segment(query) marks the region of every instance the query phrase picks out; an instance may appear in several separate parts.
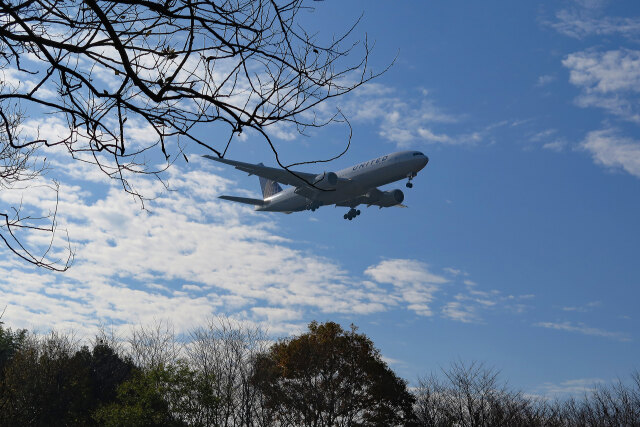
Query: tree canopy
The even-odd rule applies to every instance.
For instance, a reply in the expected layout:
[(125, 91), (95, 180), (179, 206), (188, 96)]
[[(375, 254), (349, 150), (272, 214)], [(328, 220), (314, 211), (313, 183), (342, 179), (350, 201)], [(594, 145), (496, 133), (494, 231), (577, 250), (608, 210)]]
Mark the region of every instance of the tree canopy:
[(390, 370), (369, 338), (356, 332), (355, 326), (348, 331), (343, 330), (337, 323), (329, 322), (322, 324), (312, 322), (309, 326), (309, 331), (294, 338), (274, 344), (268, 353), (258, 358), (254, 382), (266, 398), (266, 406), (273, 410), (290, 425), (311, 426), (381, 426), (407, 425), (411, 423), (413, 398), (407, 389), (406, 382), (398, 377)]

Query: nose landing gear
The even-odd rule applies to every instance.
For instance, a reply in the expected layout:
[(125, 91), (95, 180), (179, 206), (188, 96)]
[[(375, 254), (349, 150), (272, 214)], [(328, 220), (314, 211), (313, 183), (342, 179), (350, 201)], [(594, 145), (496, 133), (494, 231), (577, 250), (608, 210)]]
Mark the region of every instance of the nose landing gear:
[(413, 188), (413, 183), (411, 182), (412, 180), (417, 174), (413, 173), (415, 174), (409, 174), (408, 177), (408, 182), (406, 183), (406, 187), (409, 188)]
[(344, 219), (351, 220), (357, 216), (360, 215), (361, 211), (354, 208), (351, 208), (348, 213), (344, 215)]

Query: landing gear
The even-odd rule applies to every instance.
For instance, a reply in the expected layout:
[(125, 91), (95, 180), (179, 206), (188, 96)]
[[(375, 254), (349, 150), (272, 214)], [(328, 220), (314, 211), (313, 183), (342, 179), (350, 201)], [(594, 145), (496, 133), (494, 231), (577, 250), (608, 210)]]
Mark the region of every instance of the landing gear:
[(323, 203), (315, 201), (311, 203), (310, 203), (307, 208), (313, 212), (318, 209), (319, 209), (319, 207), (323, 205), (321, 204)]
[(351, 220), (357, 216), (360, 215), (361, 211), (353, 208), (352, 207), (348, 213), (344, 215), (344, 219)]
[(412, 180), (416, 175), (417, 174), (412, 174), (408, 175), (408, 182), (406, 183), (406, 187), (409, 188), (413, 188), (413, 183), (411, 182)]

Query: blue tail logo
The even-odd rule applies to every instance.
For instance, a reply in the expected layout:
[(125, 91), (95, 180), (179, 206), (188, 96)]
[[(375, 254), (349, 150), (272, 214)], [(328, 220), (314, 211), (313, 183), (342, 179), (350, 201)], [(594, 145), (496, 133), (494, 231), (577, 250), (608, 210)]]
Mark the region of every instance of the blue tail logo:
[[(282, 189), (277, 182), (263, 177), (259, 177), (261, 187), (264, 200), (282, 191)], [(259, 164), (262, 165), (262, 163)]]

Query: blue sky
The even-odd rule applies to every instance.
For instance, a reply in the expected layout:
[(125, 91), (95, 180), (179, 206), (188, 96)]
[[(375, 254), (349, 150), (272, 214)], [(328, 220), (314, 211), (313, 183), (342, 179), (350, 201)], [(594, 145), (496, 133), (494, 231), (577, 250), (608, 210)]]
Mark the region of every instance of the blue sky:
[[(410, 191), (400, 182), (388, 188), (403, 188), (408, 209), (365, 209), (354, 222), (342, 219), (344, 208), (322, 207), (318, 212), (289, 215), (263, 213), (216, 199), (220, 194), (259, 195), (257, 178), (199, 159), (200, 149), (187, 147), (190, 163), (179, 162), (165, 175), (175, 192), (166, 192), (158, 182), (141, 178), (135, 183), (151, 201), (147, 210), (94, 169), (49, 152), (57, 168), (48, 175), (61, 181), (60, 220), (78, 253), (73, 267), (63, 275), (33, 269), (0, 250), (0, 306), (7, 306), (3, 321), (14, 327), (74, 329), (89, 336), (100, 323), (112, 325), (125, 336), (131, 325), (169, 318), (181, 332), (204, 322), (208, 316), (220, 314), (267, 326), (275, 338), (298, 332), (311, 320), (353, 323), (373, 339), (395, 370), (410, 382), (455, 360), (478, 360), (500, 369), (511, 385), (537, 395), (575, 392), (599, 382), (627, 376), (636, 368), (640, 349), (638, 331), (640, 208), (640, 4), (632, 1), (462, 2), (326, 2), (313, 3), (315, 11), (302, 13), (303, 24), (326, 35), (343, 30), (364, 12), (356, 33), (375, 41), (371, 64), (380, 70), (396, 58), (389, 71), (363, 88), (327, 106), (343, 110), (353, 125), (352, 148), (326, 170), (335, 170), (400, 149), (419, 149), (431, 158)], [(348, 132), (337, 124), (301, 137), (283, 127), (272, 131), (284, 160), (295, 161), (331, 156), (342, 149)], [(252, 135), (231, 145), (229, 158), (276, 164), (264, 140)], [(7, 205), (19, 200), (37, 209), (51, 199), (40, 187), (24, 192), (2, 192), (0, 201)], [(24, 129), (55, 132), (56, 118), (34, 114)], [(211, 137), (227, 140), (212, 130)], [(322, 171), (323, 165), (304, 169)]]

